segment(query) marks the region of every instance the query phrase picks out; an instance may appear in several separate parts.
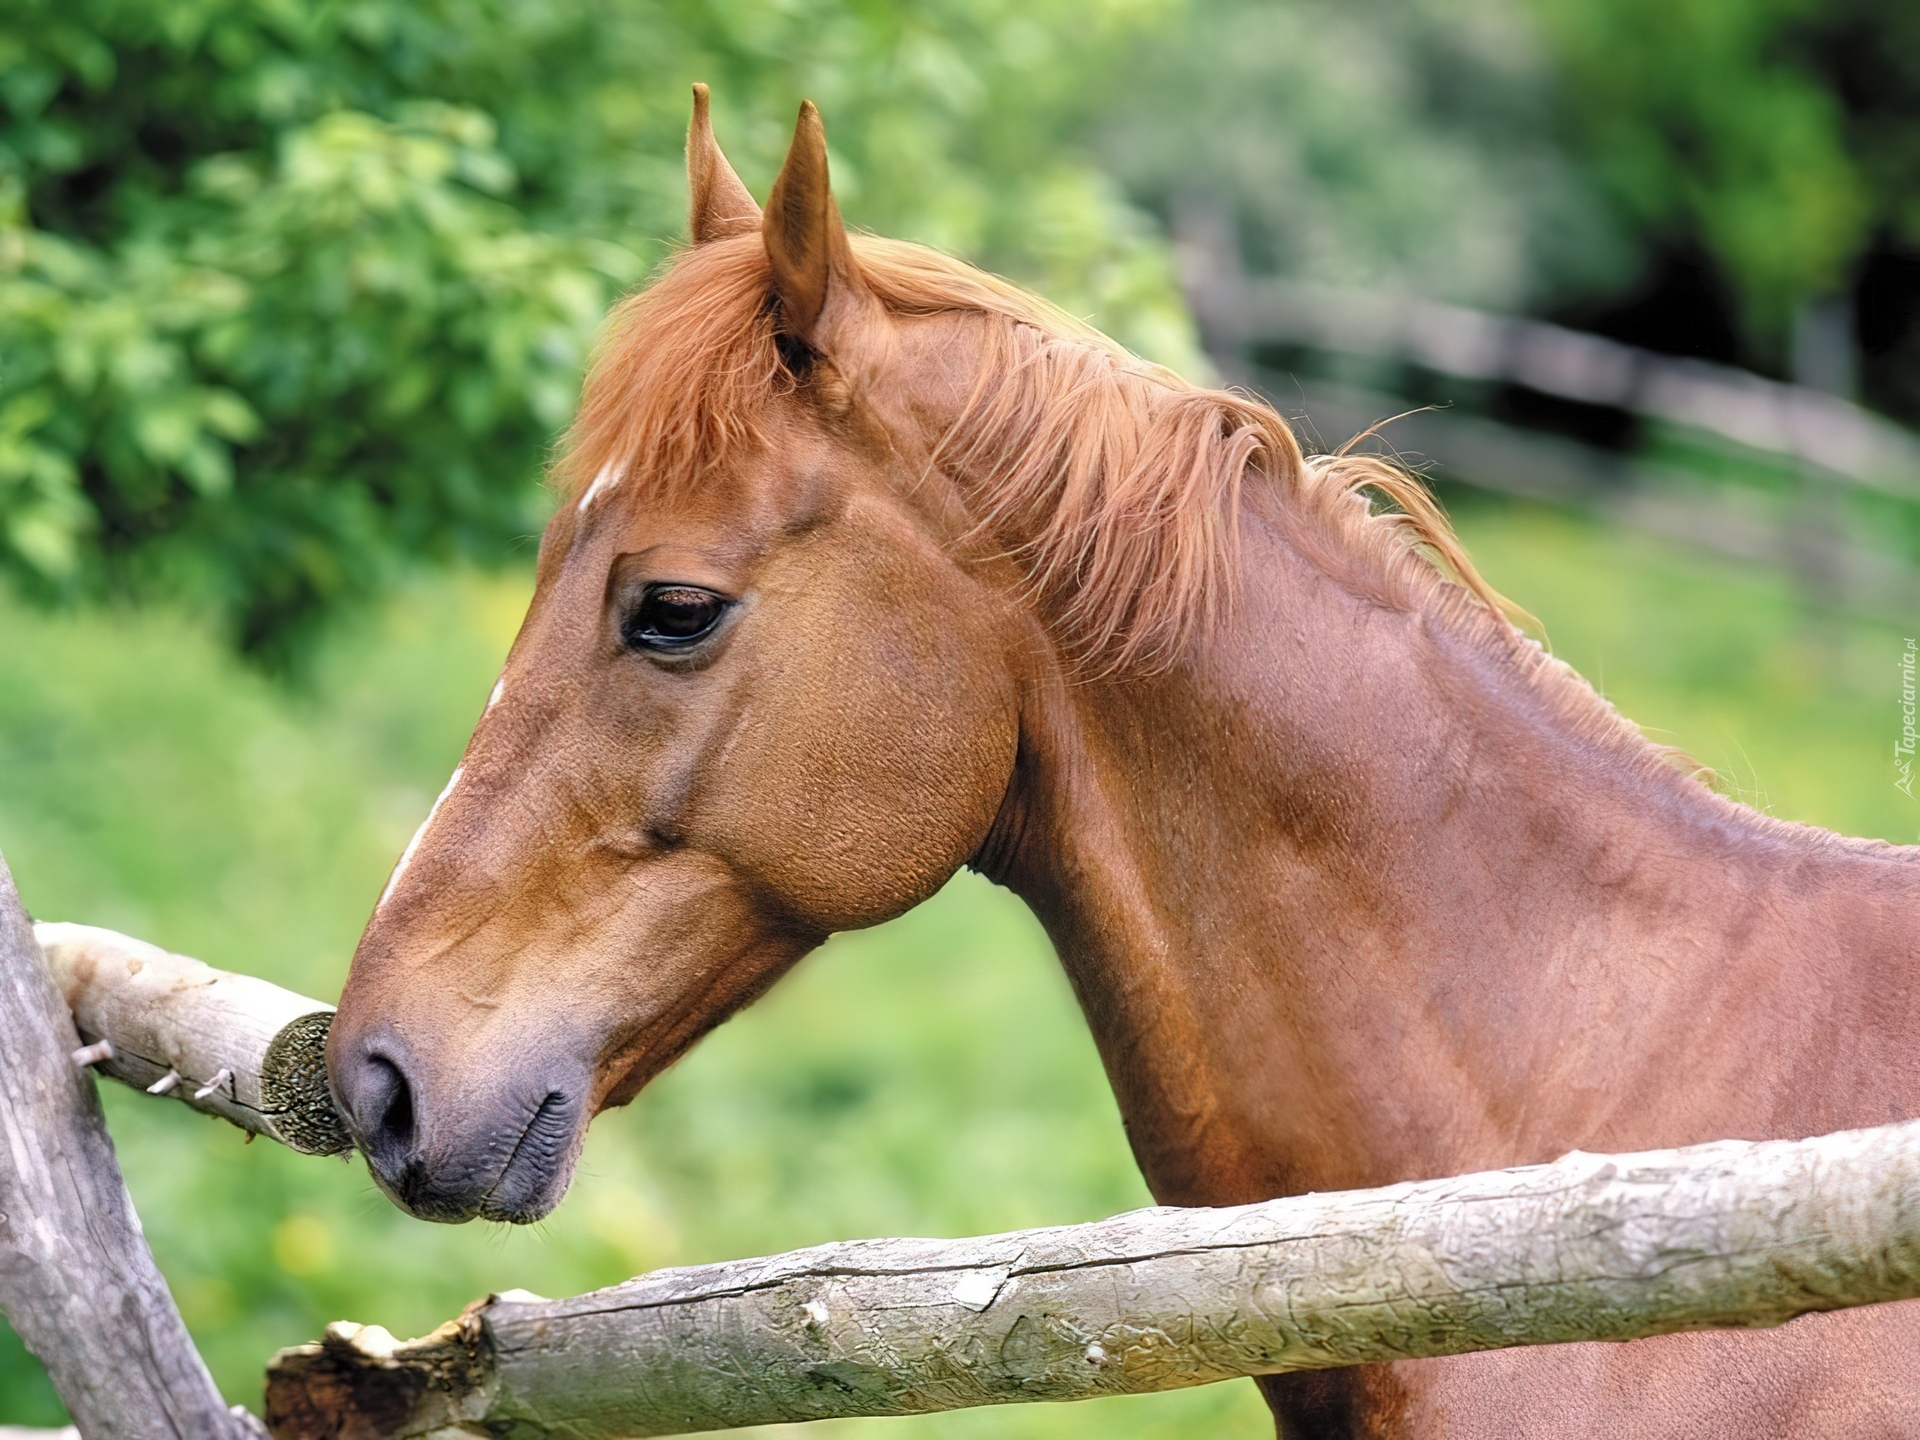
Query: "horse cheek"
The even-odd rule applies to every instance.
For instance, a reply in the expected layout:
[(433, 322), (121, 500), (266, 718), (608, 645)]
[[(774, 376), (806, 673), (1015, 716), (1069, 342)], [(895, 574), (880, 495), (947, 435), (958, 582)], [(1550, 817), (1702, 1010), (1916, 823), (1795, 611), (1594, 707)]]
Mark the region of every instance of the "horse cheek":
[(801, 927), (820, 933), (860, 928), (891, 919), (934, 893), (980, 845), (999, 807), (1012, 770), (1017, 739), (1017, 702), (1009, 676), (945, 625), (904, 621), (875, 631), (820, 665), (786, 676), (777, 731), (762, 738), (750, 760), (736, 750), (732, 849), (737, 867), (773, 896)]

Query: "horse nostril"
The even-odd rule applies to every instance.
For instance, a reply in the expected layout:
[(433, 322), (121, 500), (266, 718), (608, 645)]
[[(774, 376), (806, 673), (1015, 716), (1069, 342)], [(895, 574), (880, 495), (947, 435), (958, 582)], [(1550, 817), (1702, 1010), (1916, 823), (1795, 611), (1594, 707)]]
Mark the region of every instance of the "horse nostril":
[(412, 1150), (415, 1120), (411, 1085), (399, 1064), (388, 1056), (378, 1053), (365, 1056), (350, 1099), (353, 1116), (361, 1133), (362, 1147), (372, 1156), (396, 1158)]
[(379, 1132), (382, 1138), (398, 1148), (411, 1148), (414, 1125), (414, 1116), (411, 1089), (404, 1075), (397, 1066), (383, 1057), (374, 1057), (373, 1063), (388, 1074), (388, 1096), (379, 1121)]

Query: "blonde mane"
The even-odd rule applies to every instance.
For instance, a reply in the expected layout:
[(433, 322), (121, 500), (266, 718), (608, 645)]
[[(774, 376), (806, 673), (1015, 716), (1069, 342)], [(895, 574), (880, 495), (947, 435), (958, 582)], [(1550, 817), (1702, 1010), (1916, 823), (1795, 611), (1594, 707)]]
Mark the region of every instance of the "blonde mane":
[[(1388, 460), (1350, 451), (1309, 459), (1279, 412), (1248, 395), (1202, 388), (1143, 361), (1037, 296), (936, 251), (903, 242), (856, 235), (852, 241), (863, 280), (883, 306), (894, 313), (982, 315), (986, 349), (965, 413), (939, 445), (935, 462), (961, 480), (976, 506), (976, 538), (1016, 558), (1065, 649), (1103, 671), (1162, 666), (1224, 607), (1238, 552), (1238, 497), (1250, 478), (1288, 490), (1308, 524), (1301, 538), (1321, 562), (1388, 605), (1412, 609), (1440, 575), (1456, 581), (1499, 617), (1505, 604), (1478, 575), (1424, 484)], [(795, 382), (780, 353), (766, 252), (757, 234), (686, 249), (653, 284), (616, 308), (555, 470), (561, 493), (575, 501), (611, 480), (662, 496), (685, 492), (764, 442), (758, 420)], [(1393, 508), (1376, 512), (1369, 494)]]

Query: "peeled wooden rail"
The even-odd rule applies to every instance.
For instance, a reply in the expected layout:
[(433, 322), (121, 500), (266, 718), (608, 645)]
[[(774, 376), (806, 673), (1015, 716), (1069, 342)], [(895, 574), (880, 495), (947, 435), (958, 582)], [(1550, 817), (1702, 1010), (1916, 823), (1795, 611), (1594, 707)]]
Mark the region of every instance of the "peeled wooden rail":
[(912, 1414), (994, 1404), (1166, 1390), (1236, 1377), (1565, 1341), (1619, 1340), (1693, 1329), (1774, 1326), (1803, 1313), (1920, 1296), (1920, 1121), (1796, 1142), (1726, 1142), (1618, 1157), (1575, 1153), (1549, 1165), (1223, 1209), (1151, 1209), (1092, 1224), (953, 1241), (877, 1240), (828, 1245), (776, 1257), (656, 1273), (569, 1300), (498, 1294), (422, 1340), (398, 1343), (380, 1328), (335, 1324), (321, 1343), (281, 1352), (268, 1371), (267, 1421), (280, 1440), (513, 1435), (613, 1440), (833, 1417)]
[(73, 1060), (150, 1094), (167, 1095), (304, 1153), (340, 1154), (352, 1143), (330, 1099), (323, 1054), (334, 1007), (253, 977), (220, 970), (110, 930), (77, 924), (40, 923), (33, 930), (83, 1041)]

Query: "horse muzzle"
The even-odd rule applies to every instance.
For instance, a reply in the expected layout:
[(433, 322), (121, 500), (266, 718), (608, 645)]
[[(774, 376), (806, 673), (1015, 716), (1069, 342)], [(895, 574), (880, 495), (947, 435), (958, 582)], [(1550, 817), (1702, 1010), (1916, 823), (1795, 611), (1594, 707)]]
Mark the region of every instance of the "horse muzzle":
[(572, 1178), (585, 1127), (589, 1076), (584, 1066), (564, 1061), (524, 1061), (495, 1068), (491, 1084), (440, 1085), (394, 1027), (381, 1024), (333, 1049), (328, 1061), (336, 1102), (380, 1189), (402, 1208), (420, 1219), (454, 1224), (476, 1218), (521, 1224), (539, 1221), (557, 1205)]

